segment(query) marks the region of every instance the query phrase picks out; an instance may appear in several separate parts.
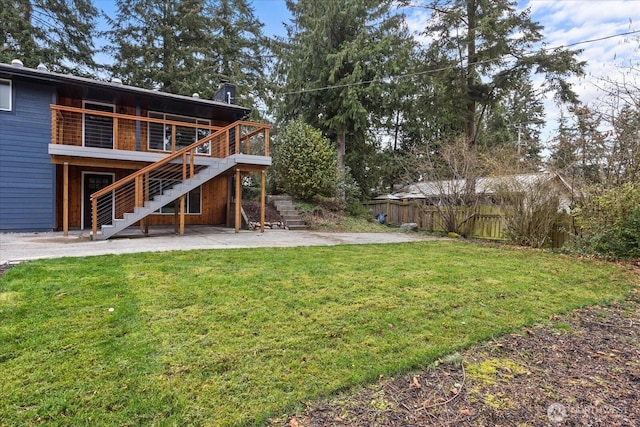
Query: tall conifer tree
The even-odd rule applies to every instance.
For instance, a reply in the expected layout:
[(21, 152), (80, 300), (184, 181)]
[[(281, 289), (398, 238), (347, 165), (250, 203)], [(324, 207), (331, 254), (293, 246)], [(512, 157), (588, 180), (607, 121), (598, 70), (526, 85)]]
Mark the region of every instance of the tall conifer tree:
[(568, 77), (582, 73), (582, 64), (576, 60), (577, 51), (560, 49), (535, 51), (543, 39), (542, 26), (532, 20), (528, 9), (517, 11), (517, 3), (511, 0), (429, 0), (424, 7), (430, 11), (430, 18), (426, 24), (425, 35), (433, 39), (426, 52), (425, 60), (444, 70), (437, 74), (442, 91), (441, 98), (457, 100), (446, 112), (451, 120), (451, 127), (464, 133), (470, 145), (476, 146), (479, 126), (489, 108), (508, 97), (512, 92), (528, 82), (532, 73), (544, 75), (544, 90), (554, 91), (560, 101), (577, 102), (576, 96), (567, 81)]
[(2, 28), (0, 35), (0, 62), (8, 63), (14, 59), (19, 59), (28, 67), (35, 68), (42, 62), (49, 70), (66, 73), (71, 72), (78, 75), (91, 76), (95, 73), (97, 67), (93, 57), (94, 51), (93, 35), (95, 31), (95, 24), (98, 13), (91, 0), (0, 0), (0, 21)]
[(129, 84), (185, 95), (197, 92), (203, 97), (211, 98), (221, 80), (238, 84), (236, 104), (253, 105), (253, 98), (247, 95), (256, 91), (263, 77), (262, 49), (265, 43), (261, 33), (262, 24), (256, 19), (252, 8), (243, 0), (117, 0), (117, 15), (108, 19), (111, 29), (106, 33), (111, 43), (107, 50), (115, 60), (110, 72)]
[[(392, 0), (300, 0), (296, 2), (288, 0), (287, 5), (293, 17), (287, 28), (289, 39), (282, 42), (277, 69), (279, 82), (284, 88), (282, 98), (277, 99), (279, 116), (283, 119), (290, 119), (300, 115), (308, 123), (322, 130), (324, 134), (336, 141), (339, 167), (344, 173), (346, 164), (345, 155), (366, 150), (367, 135), (372, 123), (380, 120), (381, 116), (389, 114), (388, 110), (383, 111), (384, 79), (399, 72), (397, 59), (413, 46), (405, 30), (402, 16), (391, 13)], [(366, 167), (357, 156), (352, 156), (351, 167), (357, 179)], [(364, 184), (362, 177), (359, 183)]]

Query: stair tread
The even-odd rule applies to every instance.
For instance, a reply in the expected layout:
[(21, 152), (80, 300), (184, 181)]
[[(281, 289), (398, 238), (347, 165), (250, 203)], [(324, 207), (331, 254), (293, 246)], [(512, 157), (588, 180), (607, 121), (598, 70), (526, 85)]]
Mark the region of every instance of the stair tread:
[(102, 239), (107, 239), (120, 231), (125, 229), (136, 222), (155, 212), (163, 206), (175, 200), (186, 193), (213, 178), (219, 175), (225, 169), (214, 165), (205, 168), (196, 173), (193, 177), (183, 181), (166, 190), (163, 194), (156, 195), (152, 198), (144, 202), (144, 206), (134, 207), (133, 211), (127, 212), (123, 214), (123, 218), (114, 219), (112, 224), (106, 224), (101, 226), (102, 233), (99, 237)]

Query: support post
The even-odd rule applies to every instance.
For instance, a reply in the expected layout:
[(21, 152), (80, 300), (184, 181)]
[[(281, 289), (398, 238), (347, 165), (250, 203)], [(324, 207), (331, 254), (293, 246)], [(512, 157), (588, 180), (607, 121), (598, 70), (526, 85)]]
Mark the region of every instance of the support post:
[(261, 194), (260, 201), (261, 205), (260, 218), (260, 230), (263, 234), (265, 227), (265, 221), (266, 205), (265, 201), (266, 197), (266, 171), (262, 169), (261, 174)]
[(232, 181), (230, 176), (227, 176), (227, 186), (226, 207), (226, 226), (229, 227), (231, 226), (231, 212), (232, 194), (233, 190), (232, 185)]
[(179, 233), (179, 200), (175, 200), (174, 203), (174, 231), (176, 234)]
[(93, 198), (95, 199), (92, 199), (92, 233), (94, 239), (96, 235), (97, 237), (97, 198)]
[(236, 169), (235, 196), (235, 232), (239, 234), (241, 223), (241, 206), (242, 202), (241, 183), (241, 174), (240, 169)]
[(181, 236), (184, 235), (185, 231), (185, 213), (186, 199), (186, 195), (182, 195), (180, 198), (180, 218), (179, 228), (180, 226), (179, 232)]
[(265, 156), (269, 156), (270, 154), (270, 131), (268, 127), (266, 127), (264, 132), (265, 144)]
[(52, 144), (57, 144), (58, 142), (57, 137), (58, 139), (57, 118), (57, 111), (53, 109), (51, 111), (51, 118), (52, 134), (51, 132), (52, 138)]
[(241, 144), (240, 137), (240, 126), (237, 126), (235, 130), (235, 154), (242, 154), (241, 148), (240, 145)]
[(171, 147), (171, 151), (172, 153), (176, 151), (176, 124), (172, 125), (172, 130)]
[(66, 238), (68, 236), (69, 222), (69, 166), (68, 162), (64, 162), (63, 167), (63, 234)]
[(119, 149), (119, 122), (118, 117), (114, 117), (113, 120), (113, 149)]
[(187, 179), (187, 154), (185, 151), (182, 155), (182, 179), (183, 181)]
[(226, 143), (224, 147), (224, 157), (228, 157), (230, 154), (230, 145), (231, 141), (230, 140), (230, 130), (227, 130), (226, 133)]
[(134, 203), (134, 207), (138, 207), (142, 206), (143, 202), (142, 201), (142, 193), (143, 195), (142, 188), (142, 177), (138, 175), (135, 179), (134, 193), (135, 199)]

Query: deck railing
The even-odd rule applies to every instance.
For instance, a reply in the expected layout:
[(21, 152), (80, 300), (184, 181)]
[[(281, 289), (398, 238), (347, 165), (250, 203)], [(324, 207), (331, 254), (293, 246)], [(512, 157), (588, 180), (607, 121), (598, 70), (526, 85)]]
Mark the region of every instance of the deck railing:
[[(184, 117), (184, 121), (170, 120), (60, 105), (51, 105), (52, 143), (72, 146), (161, 153), (175, 153), (213, 134), (218, 136), (198, 145), (195, 155), (223, 158), (236, 153), (269, 156), (268, 137), (264, 138), (264, 125), (248, 122), (241, 122), (243, 127), (225, 127), (210, 125), (206, 119)], [(227, 129), (221, 134), (217, 133), (223, 129)]]
[[(233, 154), (247, 154), (269, 156), (269, 125), (239, 121), (218, 130), (146, 167), (96, 192), (91, 195), (92, 207), (92, 234), (96, 235), (98, 228), (103, 225), (112, 223), (113, 219), (123, 218), (125, 213), (132, 212), (135, 208), (144, 206), (145, 202), (171, 188), (176, 184), (194, 176), (202, 166), (198, 166), (195, 160), (196, 156), (208, 155), (219, 158), (223, 158)], [(185, 202), (182, 197), (181, 203)]]

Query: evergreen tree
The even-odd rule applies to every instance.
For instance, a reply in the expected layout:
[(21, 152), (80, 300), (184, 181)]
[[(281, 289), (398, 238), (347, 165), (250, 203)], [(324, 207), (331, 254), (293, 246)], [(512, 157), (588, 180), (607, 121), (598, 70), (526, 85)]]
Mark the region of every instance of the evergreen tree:
[(90, 76), (95, 72), (97, 67), (93, 58), (94, 48), (93, 39), (96, 18), (98, 13), (91, 0), (0, 0), (0, 20), (2, 27), (0, 34), (0, 62), (7, 63), (14, 59), (19, 59), (28, 67), (35, 68), (41, 63), (53, 71), (86, 76)]
[(284, 93), (276, 102), (279, 118), (285, 120), (301, 115), (307, 123), (322, 130), (325, 135), (336, 141), (339, 167), (343, 174), (348, 163), (361, 188), (369, 188), (366, 156), (375, 155), (375, 147), (368, 144), (370, 130), (383, 121), (383, 117), (392, 117), (385, 105), (385, 78), (400, 73), (403, 62), (399, 60), (412, 46), (405, 29), (402, 16), (391, 13), (392, 0), (362, 0), (300, 0), (296, 2), (288, 0), (287, 5), (293, 16), (291, 24), (287, 27), (288, 41), (281, 41), (277, 74)]
[(107, 19), (111, 28), (106, 34), (112, 44), (105, 50), (114, 57), (111, 73), (129, 84), (188, 96), (196, 91), (204, 98), (212, 98), (220, 81), (229, 81), (237, 85), (236, 104), (253, 105), (252, 95), (260, 92), (264, 69), (263, 52), (266, 43), (261, 34), (262, 24), (255, 18), (253, 10), (244, 0), (117, 0), (117, 16)]
[(607, 133), (608, 141), (607, 148), (609, 152), (606, 164), (606, 179), (608, 184), (613, 185), (619, 185), (623, 183), (632, 183), (636, 185), (640, 185), (640, 114), (637, 108), (629, 105), (624, 105), (611, 120), (613, 131)]
[(256, 18), (254, 9), (248, 4), (247, 0), (218, 0), (207, 4), (207, 14), (213, 18), (212, 31), (216, 41), (216, 50), (211, 52), (205, 59), (205, 68), (210, 70), (202, 87), (213, 84), (212, 78), (216, 80), (227, 80), (237, 85), (236, 103), (250, 107), (255, 106), (258, 100), (265, 98), (265, 90), (266, 79), (265, 75), (268, 40), (263, 36), (262, 31), (263, 24)]
[[(575, 57), (578, 52), (561, 49), (532, 51), (543, 40), (542, 27), (531, 19), (529, 8), (518, 12), (516, 2), (509, 0), (430, 0), (426, 7), (430, 12), (430, 18), (426, 25), (425, 34), (433, 40), (425, 53), (425, 61), (444, 71), (437, 73), (439, 96), (445, 101), (447, 125), (465, 135), (470, 145), (475, 146), (477, 142), (479, 125), (491, 107), (514, 91), (534, 73), (543, 74), (545, 79), (545, 90), (555, 91), (559, 100), (576, 102), (576, 97), (566, 78), (582, 71), (582, 64), (576, 61)], [(455, 105), (447, 105), (448, 100), (455, 100)]]
[[(552, 150), (549, 164), (571, 179), (572, 184), (579, 186), (601, 183), (603, 176), (603, 168), (606, 155), (605, 138), (603, 134), (599, 129), (601, 124), (601, 119), (597, 113), (584, 106), (577, 106), (569, 109), (571, 116), (568, 118), (563, 115), (560, 121), (560, 126), (555, 144)], [(573, 122), (569, 121), (573, 117)]]
[(336, 188), (338, 181), (336, 160), (336, 153), (330, 141), (324, 137), (320, 131), (306, 124), (300, 119), (296, 119), (288, 124), (278, 136), (274, 152), (274, 167), (277, 188), (284, 191), (291, 196), (311, 201), (315, 196), (331, 197), (335, 195)]
[(544, 124), (544, 108), (541, 100), (536, 94), (531, 83), (523, 80), (515, 85), (504, 98), (495, 103), (485, 107), (487, 111), (485, 120), (478, 131), (478, 139), (483, 150), (495, 148), (512, 149), (521, 162), (525, 162), (535, 169), (542, 164), (540, 134), (541, 128)]
[(203, 15), (204, 5), (202, 0), (189, 0), (185, 1), (173, 0), (116, 0), (117, 12), (115, 17), (108, 17), (107, 21), (111, 28), (106, 34), (110, 41), (106, 51), (113, 56), (113, 65), (109, 68), (112, 75), (120, 78), (126, 83), (131, 85), (186, 95), (200, 91), (200, 88), (194, 87), (193, 82), (198, 80), (201, 62), (214, 42), (209, 31), (209, 20)]

